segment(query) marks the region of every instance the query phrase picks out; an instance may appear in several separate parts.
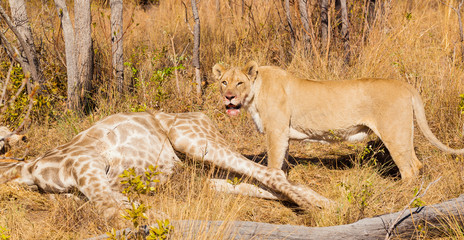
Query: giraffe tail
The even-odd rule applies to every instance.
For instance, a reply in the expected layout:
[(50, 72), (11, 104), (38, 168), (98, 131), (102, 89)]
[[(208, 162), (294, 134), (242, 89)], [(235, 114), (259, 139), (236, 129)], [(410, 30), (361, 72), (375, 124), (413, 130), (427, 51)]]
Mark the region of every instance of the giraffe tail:
[(10, 160), (0, 160), (0, 184), (2, 184), (11, 181), (20, 177), (20, 174), (22, 169), (26, 162), (22, 161)]

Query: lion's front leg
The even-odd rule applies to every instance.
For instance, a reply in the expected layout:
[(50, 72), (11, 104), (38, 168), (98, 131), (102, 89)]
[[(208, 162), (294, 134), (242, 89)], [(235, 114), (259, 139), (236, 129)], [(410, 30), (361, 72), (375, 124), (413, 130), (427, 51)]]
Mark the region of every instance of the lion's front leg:
[(266, 134), (266, 138), (268, 157), (268, 167), (278, 169), (282, 169), (284, 161), (287, 156), (289, 141), (289, 127), (284, 128), (276, 128), (267, 130)]

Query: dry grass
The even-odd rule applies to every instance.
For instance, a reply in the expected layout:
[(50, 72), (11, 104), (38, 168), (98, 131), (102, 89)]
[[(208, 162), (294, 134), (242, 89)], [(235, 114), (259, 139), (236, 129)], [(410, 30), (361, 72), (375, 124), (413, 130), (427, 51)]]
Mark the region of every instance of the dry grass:
[[(252, 6), (252, 17), (248, 10), (242, 18), (240, 6), (229, 5), (237, 1), (222, 1), (220, 16), (214, 13), (214, 0), (204, 0), (199, 3), (202, 26), (201, 61), (206, 87), (202, 106), (193, 94), (193, 70), (190, 66), (192, 37), (184, 20), (186, 14), (180, 0), (161, 0), (159, 5), (144, 11), (130, 2), (125, 9), (125, 58), (139, 71), (135, 77), (128, 66), (125, 75), (128, 80), (137, 77), (145, 85), (122, 99), (113, 98), (110, 66), (109, 9), (94, 0), (93, 4), (94, 38), (96, 50), (96, 74), (95, 81), (98, 85), (94, 97), (96, 107), (92, 113), (86, 116), (70, 113), (60, 113), (64, 105), (56, 104), (50, 118), (38, 119), (28, 129), (30, 159), (39, 156), (47, 150), (65, 142), (103, 117), (117, 112), (128, 111), (144, 104), (148, 107), (172, 112), (201, 111), (210, 116), (227, 139), (237, 150), (246, 155), (257, 155), (265, 152), (263, 137), (257, 133), (251, 120), (245, 113), (234, 119), (228, 118), (223, 112), (217, 88), (210, 73), (212, 66), (218, 62), (239, 66), (251, 58), (263, 65), (269, 64), (280, 65), (296, 75), (307, 78), (321, 80), (347, 79), (361, 77), (381, 77), (398, 79), (409, 82), (419, 90), (425, 103), (428, 121), (433, 131), (444, 143), (457, 148), (463, 147), (463, 116), (458, 110), (459, 94), (464, 93), (464, 67), (460, 54), (457, 18), (453, 11), (434, 0), (414, 1), (412, 9), (407, 10), (405, 1), (396, 1), (391, 4), (390, 15), (385, 23), (377, 25), (364, 42), (360, 30), (351, 34), (353, 57), (351, 65), (344, 65), (339, 39), (334, 40), (328, 59), (304, 55), (298, 45), (291, 60), (288, 54), (289, 38), (282, 23), (284, 15), (279, 1), (245, 1)], [(463, 192), (464, 158), (447, 155), (434, 148), (416, 131), (415, 143), (417, 155), (425, 165), (424, 173), (415, 182), (405, 183), (386, 173), (386, 167), (373, 161), (361, 161), (360, 156), (367, 143), (326, 145), (291, 142), (290, 155), (301, 162), (289, 171), (289, 177), (292, 181), (309, 187), (339, 203), (337, 208), (318, 211), (295, 211), (286, 203), (211, 192), (205, 182), (211, 172), (201, 164), (185, 163), (167, 184), (160, 187), (157, 194), (145, 198), (154, 212), (163, 211), (172, 219), (239, 220), (314, 226), (326, 226), (350, 223), (363, 218), (400, 210), (407, 204), (422, 181), (427, 184), (442, 176), (440, 182), (432, 187), (421, 200), (429, 205), (459, 196)], [(7, 228), (13, 239), (45, 239), (82, 238), (107, 232), (113, 227), (124, 227), (123, 223), (104, 221), (92, 205), (83, 200), (52, 194), (40, 194), (12, 185), (1, 185), (0, 190), (0, 226)], [(64, 52), (56, 16), (48, 17), (40, 13), (56, 10), (52, 5), (43, 5), (41, 1), (32, 1), (30, 9), (31, 21), (37, 38), (43, 40), (44, 46), (42, 53), (47, 60), (43, 65), (48, 79), (63, 83), (65, 67), (57, 56)], [(181, 62), (186, 67), (178, 71), (182, 88), (180, 93), (175, 93), (174, 74), (161, 84), (149, 80), (155, 70), (173, 66), (171, 37), (178, 57), (187, 49)], [(463, 239), (462, 226), (456, 226), (444, 231), (442, 237)], [(155, 100), (158, 86), (168, 94), (166, 99)], [(352, 15), (353, 29), (362, 29), (361, 20)], [(221, 233), (207, 233), (202, 239), (217, 239)], [(424, 231), (417, 237), (424, 238), (433, 237)], [(406, 12), (411, 13), (412, 18), (406, 19)], [(164, 49), (162, 57), (153, 60)], [(316, 15), (318, 6), (310, 6), (314, 9)], [(154, 223), (155, 216), (148, 220)]]

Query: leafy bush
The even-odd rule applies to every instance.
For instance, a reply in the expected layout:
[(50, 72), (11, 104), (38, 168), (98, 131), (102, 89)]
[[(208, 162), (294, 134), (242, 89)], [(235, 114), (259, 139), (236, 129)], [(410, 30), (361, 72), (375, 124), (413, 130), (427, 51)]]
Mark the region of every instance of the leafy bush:
[[(134, 230), (129, 233), (122, 231), (119, 239), (128, 239), (134, 237), (137, 239), (143, 239), (144, 235), (144, 230), (141, 226), (142, 221), (147, 220), (146, 212), (151, 208), (146, 205), (139, 199), (142, 194), (148, 194), (156, 191), (156, 189), (151, 185), (160, 181), (154, 178), (162, 172), (157, 171), (157, 166), (150, 165), (143, 175), (137, 175), (135, 168), (130, 168), (126, 170), (119, 176), (122, 180), (120, 182), (124, 188), (122, 192), (128, 199), (131, 204), (131, 209), (125, 209), (126, 213), (121, 216), (125, 219), (128, 220), (132, 223)], [(146, 238), (151, 240), (160, 239), (166, 239), (169, 233), (173, 228), (167, 219), (165, 221), (157, 220), (158, 227), (150, 227), (148, 235)], [(116, 239), (117, 233), (113, 228), (112, 231), (106, 234), (112, 239)]]

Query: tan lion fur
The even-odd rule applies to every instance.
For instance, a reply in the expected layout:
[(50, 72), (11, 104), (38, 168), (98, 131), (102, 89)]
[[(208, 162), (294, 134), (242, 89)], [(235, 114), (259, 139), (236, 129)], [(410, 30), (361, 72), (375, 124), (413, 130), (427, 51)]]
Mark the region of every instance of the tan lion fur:
[(237, 115), (240, 107), (244, 107), (251, 115), (259, 131), (266, 134), (266, 139), (268, 155), (268, 166), (274, 168), (281, 168), (287, 152), (289, 139), (305, 140), (323, 142), (331, 142), (343, 140), (355, 141), (364, 139), (369, 133), (374, 132), (385, 144), (399, 169), (403, 179), (410, 179), (418, 174), (423, 165), (416, 157), (413, 144), (414, 115), (419, 126), (423, 133), (432, 144), (445, 152), (457, 154), (464, 154), (464, 149), (457, 150), (449, 148), (440, 142), (431, 131), (426, 121), (423, 104), (420, 95), (411, 85), (399, 80), (366, 78), (362, 79), (335, 81), (315, 81), (297, 78), (280, 68), (272, 66), (260, 66), (252, 61), (242, 68), (234, 67), (227, 70), (221, 64), (216, 64), (213, 68), (213, 73), (219, 82), (221, 92), (229, 115)]

